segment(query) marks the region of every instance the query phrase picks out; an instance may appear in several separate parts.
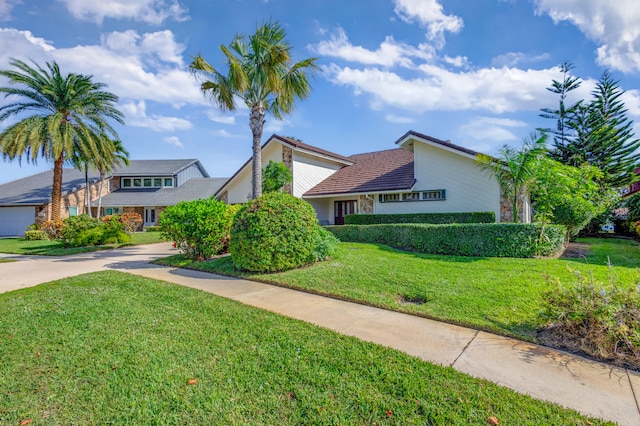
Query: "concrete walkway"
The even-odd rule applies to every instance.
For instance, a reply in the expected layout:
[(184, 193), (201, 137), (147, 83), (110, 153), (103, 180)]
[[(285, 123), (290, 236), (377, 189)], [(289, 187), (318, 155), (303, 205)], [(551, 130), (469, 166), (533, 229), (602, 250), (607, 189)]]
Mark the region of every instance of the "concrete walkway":
[[(640, 425), (640, 378), (640, 374), (540, 346), (457, 326), (274, 286), (201, 272), (164, 267), (148, 264), (147, 260), (175, 253), (168, 244), (156, 244), (60, 258), (46, 258), (18, 257), (22, 261), (0, 264), (0, 292), (87, 272), (106, 269), (116, 269), (147, 277), (166, 281), (202, 290), (249, 305), (308, 322), (348, 335), (396, 349), (430, 362), (454, 368), (462, 372), (485, 379), (523, 393), (577, 410), (585, 414), (618, 422), (622, 425)], [(18, 272), (26, 277), (16, 279)]]

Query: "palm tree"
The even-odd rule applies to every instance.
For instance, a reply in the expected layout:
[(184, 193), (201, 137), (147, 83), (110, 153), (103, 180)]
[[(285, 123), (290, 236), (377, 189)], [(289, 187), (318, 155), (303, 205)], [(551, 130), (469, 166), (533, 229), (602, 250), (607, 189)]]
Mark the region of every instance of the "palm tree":
[(306, 73), (317, 71), (316, 58), (305, 59), (292, 65), (290, 54), (291, 46), (284, 40), (287, 32), (277, 23), (263, 23), (249, 39), (242, 35), (236, 35), (228, 47), (224, 45), (219, 46), (227, 60), (229, 68), (226, 76), (222, 74), (207, 62), (201, 55), (197, 55), (189, 66), (200, 81), (203, 94), (210, 99), (223, 111), (232, 111), (236, 109), (235, 97), (242, 99), (250, 109), (250, 126), (253, 137), (252, 189), (252, 195), (254, 199), (262, 194), (262, 182), (261, 141), (266, 112), (270, 113), (278, 119), (292, 111), (296, 99), (304, 99), (308, 97), (311, 89)]
[(92, 81), (92, 77), (74, 73), (62, 75), (57, 62), (46, 63), (46, 69), (34, 63), (35, 68), (22, 61), (13, 59), (9, 63), (17, 70), (1, 70), (0, 75), (6, 77), (14, 87), (0, 87), (0, 93), (4, 93), (5, 97), (15, 96), (17, 99), (0, 108), (0, 122), (10, 117), (17, 117), (22, 119), (5, 129), (0, 135), (0, 151), (5, 159), (13, 160), (25, 156), (28, 162), (36, 162), (39, 156), (54, 162), (53, 180), (51, 197), (52, 209), (51, 219), (55, 220), (60, 219), (63, 164), (70, 161), (75, 155), (80, 154), (86, 158), (94, 158), (100, 155), (100, 146), (107, 138), (117, 139), (117, 133), (111, 125), (109, 118), (123, 125), (123, 114), (114, 107), (119, 97), (102, 89), (107, 86)]
[(502, 190), (504, 197), (508, 199), (512, 203), (513, 209), (513, 223), (519, 222), (519, 211), (518, 200), (522, 193), (524, 193), (534, 177), (534, 169), (539, 156), (546, 152), (546, 139), (547, 137), (545, 133), (540, 134), (533, 132), (529, 137), (523, 140), (523, 144), (518, 150), (505, 145), (499, 150), (500, 158), (496, 158), (483, 154), (477, 154), (477, 163), (480, 168), (489, 172), (496, 178)]
[(88, 172), (90, 168), (100, 172), (100, 184), (98, 198), (98, 205), (96, 217), (99, 218), (101, 209), (102, 195), (104, 184), (104, 180), (107, 173), (112, 170), (114, 166), (129, 165), (128, 158), (129, 154), (119, 140), (104, 139), (97, 147), (100, 154), (96, 157), (87, 158), (78, 150), (71, 159), (71, 163), (78, 169), (83, 170), (85, 175), (85, 203), (87, 210), (87, 214), (91, 217), (91, 201), (89, 187)]
[(114, 167), (118, 167), (124, 165), (129, 166), (129, 152), (125, 149), (120, 140), (112, 140), (113, 148), (108, 159), (105, 155), (99, 161), (95, 162), (95, 166), (100, 174), (100, 183), (98, 199), (97, 214), (98, 219), (101, 215), (102, 197), (104, 182), (107, 173), (112, 171)]

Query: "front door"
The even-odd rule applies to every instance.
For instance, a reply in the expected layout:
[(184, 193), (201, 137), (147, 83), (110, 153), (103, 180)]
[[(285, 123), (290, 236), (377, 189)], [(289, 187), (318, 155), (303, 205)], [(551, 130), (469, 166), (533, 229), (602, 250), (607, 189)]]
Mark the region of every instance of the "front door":
[(345, 216), (351, 214), (356, 214), (356, 206), (357, 200), (348, 200), (346, 201), (334, 201), (335, 222), (333, 222), (337, 225), (343, 225)]
[(156, 225), (155, 207), (145, 207), (144, 212), (144, 226), (152, 226)]

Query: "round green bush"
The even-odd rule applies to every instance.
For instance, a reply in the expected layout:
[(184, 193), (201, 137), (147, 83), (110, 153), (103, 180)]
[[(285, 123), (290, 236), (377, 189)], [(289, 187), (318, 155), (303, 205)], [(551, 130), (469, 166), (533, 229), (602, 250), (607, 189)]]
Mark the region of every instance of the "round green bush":
[(198, 200), (182, 202), (166, 208), (160, 217), (159, 223), (161, 227), (163, 237), (174, 242), (176, 247), (180, 249), (186, 257), (198, 261), (207, 259), (215, 255), (226, 252), (228, 244), (232, 220), (236, 209), (220, 201), (210, 198)]
[(235, 268), (256, 272), (273, 272), (287, 270), (317, 261), (328, 255), (335, 240), (327, 237), (318, 224), (315, 211), (309, 203), (285, 193), (273, 192), (246, 203), (234, 217), (229, 248)]

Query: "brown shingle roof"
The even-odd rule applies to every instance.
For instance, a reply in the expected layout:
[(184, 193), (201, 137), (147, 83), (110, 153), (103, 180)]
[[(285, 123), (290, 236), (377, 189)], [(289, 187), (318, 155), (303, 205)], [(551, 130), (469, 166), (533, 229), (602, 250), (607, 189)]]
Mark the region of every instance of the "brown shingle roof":
[(312, 152), (345, 162), (351, 163), (352, 161), (350, 157), (346, 157), (311, 145), (306, 144), (300, 141), (286, 137), (274, 134), (268, 139), (274, 138), (294, 147), (295, 148), (304, 150)]
[(311, 196), (399, 190), (408, 190), (415, 184), (414, 173), (413, 153), (400, 148), (389, 150), (353, 155), (348, 158), (355, 164), (344, 167), (305, 193), (304, 196)]

